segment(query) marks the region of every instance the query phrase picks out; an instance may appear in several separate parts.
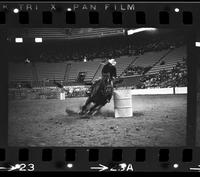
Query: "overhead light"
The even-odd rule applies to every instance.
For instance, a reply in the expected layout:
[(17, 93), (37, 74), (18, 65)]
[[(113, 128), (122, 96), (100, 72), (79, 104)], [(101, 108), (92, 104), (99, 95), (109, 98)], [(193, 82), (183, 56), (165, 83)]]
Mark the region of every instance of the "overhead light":
[(195, 46), (198, 47), (200, 47), (200, 42), (195, 42)]
[(127, 34), (130, 35), (140, 32), (147, 31), (154, 31), (157, 29), (155, 28), (139, 28), (135, 29), (132, 29), (127, 31)]
[(15, 42), (18, 43), (23, 43), (23, 38), (15, 38)]
[(35, 38), (35, 42), (38, 43), (42, 43), (42, 38)]

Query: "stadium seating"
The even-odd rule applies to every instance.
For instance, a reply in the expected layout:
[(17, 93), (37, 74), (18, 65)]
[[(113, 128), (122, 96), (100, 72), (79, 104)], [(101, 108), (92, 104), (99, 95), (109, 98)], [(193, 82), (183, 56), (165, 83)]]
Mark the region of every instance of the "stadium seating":
[(163, 51), (154, 52), (156, 51), (151, 52), (147, 52), (140, 56), (140, 58), (133, 64), (136, 66), (140, 66), (144, 67), (151, 66), (155, 63), (165, 54), (170, 50), (161, 50)]
[(15, 81), (31, 81), (33, 80), (32, 65), (33, 64), (25, 63), (9, 63), (8, 68), (9, 66), (9, 80), (10, 82)]
[(121, 57), (116, 59), (117, 63), (116, 67), (117, 69), (117, 76), (121, 75), (124, 71), (131, 63), (135, 61), (137, 56), (133, 56), (129, 57), (127, 56), (123, 56)]
[(71, 62), (71, 66), (68, 77), (68, 80), (64, 80), (67, 82), (75, 82), (77, 78), (79, 72), (86, 72), (86, 73), (85, 81), (89, 81), (92, 80), (93, 77), (98, 67), (101, 62), (101, 60), (93, 60), (95, 61), (81, 62)]
[[(50, 80), (63, 81), (66, 83), (72, 82), (76, 82), (79, 72), (85, 72), (86, 74), (84, 81), (89, 82), (95, 80), (101, 76), (101, 70), (103, 66), (102, 59), (93, 59), (95, 60), (90, 60), (86, 62), (80, 61), (72, 61), (56, 63), (38, 62), (34, 64), (32, 63), (9, 63), (9, 81), (39, 81)], [(168, 70), (172, 69), (178, 62), (183, 64), (183, 58), (186, 58), (186, 46), (182, 46), (174, 49), (167, 49), (159, 51), (146, 52), (142, 55), (136, 56), (122, 56), (116, 59), (117, 63), (116, 67), (117, 69), (117, 76), (121, 76), (124, 72), (128, 66), (132, 65), (133, 66), (139, 66), (143, 67), (154, 66), (145, 74), (153, 74), (163, 69)]]
[[(175, 49), (170, 53), (166, 56), (150, 70), (147, 74), (154, 74), (160, 71), (161, 70), (169, 70), (173, 68), (177, 63), (177, 62), (181, 63), (185, 62), (183, 60), (183, 58), (186, 58), (186, 46), (182, 46), (180, 47)], [(162, 63), (164, 64), (161, 64)]]
[[(55, 63), (39, 62), (34, 64), (36, 65), (19, 63), (17, 64), (10, 64), (9, 70), (10, 72), (10, 81), (35, 81), (36, 78), (39, 81), (52, 80), (68, 82), (76, 82), (79, 72), (85, 72), (86, 76), (84, 81), (88, 82), (96, 79), (101, 76), (101, 70), (103, 66), (102, 61), (101, 59), (96, 59), (92, 61), (83, 62), (65, 62)], [(119, 76), (127, 67), (131, 62), (135, 60), (136, 56), (129, 57), (127, 56), (123, 56), (121, 57), (116, 59), (117, 63), (117, 75)], [(37, 78), (33, 77), (34, 73), (35, 71)], [(70, 67), (66, 66), (70, 63)], [(67, 77), (66, 75), (67, 72)]]
[(37, 63), (35, 64), (37, 72), (39, 82), (40, 81), (42, 81), (46, 79), (50, 80), (54, 80), (54, 79), (59, 81), (63, 81), (64, 80), (64, 76), (66, 68), (66, 62), (61, 62), (63, 63)]

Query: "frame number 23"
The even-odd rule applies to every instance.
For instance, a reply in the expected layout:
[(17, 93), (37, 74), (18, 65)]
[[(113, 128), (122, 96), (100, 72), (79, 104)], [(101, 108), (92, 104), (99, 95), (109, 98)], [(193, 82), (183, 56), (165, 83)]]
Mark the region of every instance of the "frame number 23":
[(34, 164), (30, 163), (31, 164), (25, 164), (24, 163), (20, 164), (19, 172), (20, 171), (34, 171), (35, 168)]

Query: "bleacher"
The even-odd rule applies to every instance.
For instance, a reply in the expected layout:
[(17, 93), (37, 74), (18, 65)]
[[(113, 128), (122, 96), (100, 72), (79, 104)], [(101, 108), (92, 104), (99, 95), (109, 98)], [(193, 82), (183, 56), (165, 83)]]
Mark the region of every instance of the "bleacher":
[[(69, 62), (51, 63), (44, 63), (46, 62), (41, 63), (39, 62), (34, 65), (31, 63), (9, 63), (9, 81), (39, 81), (50, 80), (63, 81), (66, 83), (73, 82), (77, 82), (77, 79), (79, 72), (85, 72), (86, 74), (84, 81), (89, 82), (98, 78), (101, 76), (101, 70), (103, 66), (101, 59), (94, 59), (93, 61), (89, 61), (85, 62), (82, 61), (78, 62), (73, 61)], [(150, 52), (147, 52), (142, 55), (136, 56), (121, 56), (120, 58), (116, 58), (117, 64), (116, 66), (117, 70), (117, 76), (120, 76), (129, 65), (146, 67), (149, 66), (155, 66), (151, 69), (145, 74), (153, 74), (163, 69), (168, 70), (172, 69), (177, 63), (177, 62), (182, 63), (184, 58), (186, 58), (186, 45), (181, 47), (177, 48), (170, 51), (170, 49), (166, 50)], [(70, 67), (66, 67), (70, 63)], [(162, 61), (165, 64), (161, 64)], [(34, 77), (35, 74), (38, 77)]]
[(128, 66), (134, 61), (135, 61), (135, 60), (137, 56), (129, 56), (131, 57), (125, 56), (123, 56), (119, 58), (116, 58), (117, 65), (116, 66), (117, 72), (117, 76), (121, 75)]
[[(52, 80), (68, 82), (76, 82), (79, 72), (85, 72), (86, 76), (84, 81), (89, 82), (101, 76), (101, 70), (103, 66), (102, 61), (101, 59), (96, 59), (92, 61), (83, 62), (69, 62), (51, 63), (39, 62), (34, 65), (30, 64), (32, 63), (26, 64), (21, 63), (15, 64), (10, 64), (9, 69), (10, 74), (9, 75), (10, 81), (43, 81), (48, 80), (52, 81)], [(116, 68), (117, 66), (117, 76), (119, 76), (127, 67), (130, 63), (136, 59), (136, 56), (129, 57), (127, 56), (123, 56), (121, 57), (116, 59), (117, 63)], [(70, 68), (67, 68), (67, 64), (70, 64), (68, 63), (72, 63), (71, 64)], [(33, 77), (34, 73), (37, 77)], [(67, 74), (69, 76), (66, 76), (66, 72)]]
[(51, 80), (63, 81), (64, 80), (64, 76), (66, 68), (66, 62), (61, 62), (63, 63), (36, 63), (35, 65), (38, 78), (39, 81), (42, 81), (46, 79)]
[(14, 81), (18, 82), (19, 81), (31, 81), (33, 80), (32, 65), (33, 64), (23, 63), (9, 63), (8, 65), (9, 71), (8, 76), (9, 74), (9, 80), (10, 82)]
[(151, 66), (155, 63), (165, 54), (170, 50), (163, 50), (161, 51), (154, 52), (156, 51), (148, 52), (146, 52), (142, 55), (140, 57), (134, 64), (134, 66), (140, 66), (144, 67)]
[[(183, 58), (186, 58), (186, 46), (182, 46), (180, 47), (175, 49), (166, 56), (150, 70), (147, 74), (148, 75), (150, 74), (154, 74), (162, 70), (166, 70), (167, 71), (172, 69), (177, 63), (177, 62), (181, 63), (185, 62), (183, 60)], [(160, 64), (163, 63), (165, 64)]]
[(86, 72), (86, 76), (84, 81), (88, 81), (92, 80), (93, 77), (101, 61), (102, 60), (93, 60), (95, 61), (79, 62), (71, 62), (71, 67), (69, 72), (68, 79), (67, 81), (70, 82), (75, 82), (80, 71), (81, 72)]

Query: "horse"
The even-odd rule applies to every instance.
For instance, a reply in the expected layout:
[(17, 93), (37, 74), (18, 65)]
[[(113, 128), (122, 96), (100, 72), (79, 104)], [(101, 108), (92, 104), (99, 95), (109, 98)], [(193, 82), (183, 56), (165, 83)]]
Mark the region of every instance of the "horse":
[[(110, 102), (111, 97), (112, 99), (113, 89), (113, 84), (111, 79), (110, 78), (110, 74), (103, 74), (101, 79), (97, 81), (92, 85), (91, 89), (91, 93), (90, 93), (88, 98), (84, 106), (82, 106), (82, 111), (81, 109), (80, 115), (93, 115), (97, 113), (106, 103)], [(90, 108), (89, 108), (92, 102), (94, 105)]]

